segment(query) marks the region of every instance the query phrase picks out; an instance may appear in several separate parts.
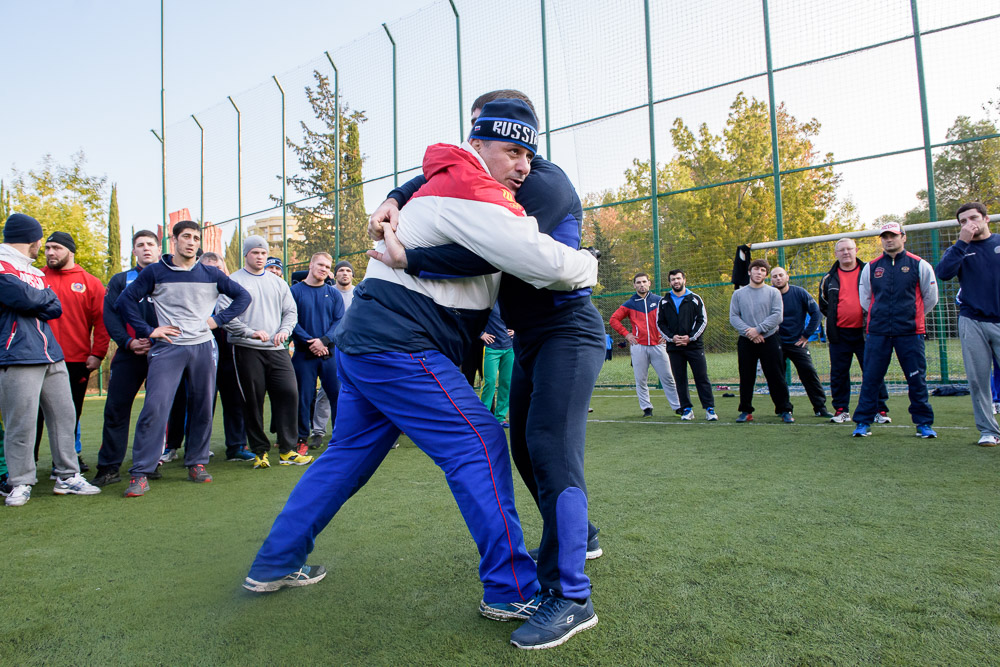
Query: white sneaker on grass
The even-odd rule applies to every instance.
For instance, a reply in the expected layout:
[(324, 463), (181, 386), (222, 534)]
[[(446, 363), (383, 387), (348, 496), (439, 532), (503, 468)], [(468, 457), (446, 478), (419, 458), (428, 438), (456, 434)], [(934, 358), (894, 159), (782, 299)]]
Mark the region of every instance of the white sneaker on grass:
[(5, 500), (5, 506), (22, 506), (27, 503), (30, 498), (31, 492), (31, 486), (27, 485), (16, 485), (12, 490)]
[(988, 434), (982, 436), (979, 440), (977, 444), (981, 446), (988, 447), (995, 447), (1000, 445), (1000, 439), (993, 435)]
[(69, 494), (82, 495), (95, 495), (101, 492), (100, 488), (89, 483), (81, 474), (78, 473), (70, 477), (57, 480), (53, 489), (53, 493), (57, 495), (65, 495)]

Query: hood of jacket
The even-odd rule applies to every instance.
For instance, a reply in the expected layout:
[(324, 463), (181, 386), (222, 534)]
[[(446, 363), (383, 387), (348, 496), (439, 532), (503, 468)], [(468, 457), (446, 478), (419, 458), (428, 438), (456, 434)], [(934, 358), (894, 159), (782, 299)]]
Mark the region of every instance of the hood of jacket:
[(38, 267), (33, 266), (33, 260), (12, 247), (10, 244), (0, 244), (0, 260), (9, 263), (19, 270), (25, 272), (40, 276), (44, 275)]

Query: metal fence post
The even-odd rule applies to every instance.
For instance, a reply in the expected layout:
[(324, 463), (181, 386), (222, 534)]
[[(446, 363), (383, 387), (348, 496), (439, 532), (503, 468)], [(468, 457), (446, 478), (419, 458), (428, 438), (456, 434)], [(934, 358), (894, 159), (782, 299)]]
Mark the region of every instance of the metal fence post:
[(231, 96), (227, 96), (237, 114), (237, 183), (238, 215), (237, 241), (242, 244), (242, 211), (241, 188), (241, 164), (242, 160), (241, 145), (241, 114), (240, 110)]
[(459, 13), (453, 0), (448, 0), (455, 16), (456, 42), (457, 64), (458, 92), (459, 114), (460, 129), (459, 142), (464, 141), (466, 131), (462, 89), (461, 49), (461, 35), (460, 18)]
[(194, 114), (190, 114), (200, 131), (200, 207), (199, 224), (204, 225), (205, 222), (204, 217), (204, 131), (203, 127)]
[(393, 167), (394, 187), (398, 187), (398, 136), (397, 97), (396, 44), (385, 22), (382, 25), (392, 45), (392, 76), (393, 92), (392, 96), (393, 104)]
[[(783, 218), (782, 195), (780, 172), (780, 160), (778, 143), (777, 114), (775, 99), (770, 27), (768, 0), (762, 0), (766, 56), (766, 60), (769, 102), (769, 110), (772, 156), (772, 167), (776, 220), (776, 240), (783, 240)], [(778, 265), (785, 266), (785, 253), (782, 246), (778, 251)]]
[(649, 0), (644, 0), (647, 77), (648, 110), (649, 118), (651, 189), (651, 204), (654, 258), (654, 290), (658, 293), (661, 288), (661, 275), (659, 237), (658, 183), (656, 154), (655, 117), (653, 82), (651, 54), (651, 34)]
[(280, 83), (275, 76), (271, 76), (281, 93), (281, 119), (282, 141), (282, 237), (282, 263), (283, 273), (287, 271), (288, 263), (287, 209), (286, 200), (286, 149), (285, 112), (285, 93)]
[(160, 101), (161, 113), (161, 124), (160, 133), (157, 137), (161, 144), (162, 202), (162, 252), (166, 253), (169, 248), (167, 239), (168, 235), (167, 224), (168, 219), (167, 210), (166, 158), (165, 137), (165, 93), (164, 70), (164, 1), (160, 0), (160, 11), (161, 63), (161, 97)]
[(548, 62), (546, 12), (545, 0), (540, 0), (541, 12), (542, 52), (543, 82), (543, 92), (545, 116), (546, 158), (552, 160), (550, 121), (550, 101), (548, 80)]
[[(923, 141), (926, 166), (929, 220), (937, 220), (936, 199), (933, 158), (931, 146), (926, 87), (923, 63), (922, 45), (916, 0), (910, 0), (911, 13), (922, 122)], [(941, 334), (941, 311), (935, 307), (933, 314), (935, 330), (938, 340), (938, 349), (942, 382), (949, 382), (949, 365), (946, 339)], [(931, 264), (936, 265), (940, 258), (939, 243), (939, 234), (936, 229), (931, 231)]]
[(335, 116), (335, 132), (336, 136), (335, 159), (334, 221), (335, 229), (335, 243), (334, 262), (339, 261), (340, 249), (340, 191), (342, 187), (340, 173), (341, 147), (341, 137), (340, 122), (341, 112), (339, 106), (339, 72), (328, 51), (325, 54), (334, 71), (334, 94), (336, 111)]

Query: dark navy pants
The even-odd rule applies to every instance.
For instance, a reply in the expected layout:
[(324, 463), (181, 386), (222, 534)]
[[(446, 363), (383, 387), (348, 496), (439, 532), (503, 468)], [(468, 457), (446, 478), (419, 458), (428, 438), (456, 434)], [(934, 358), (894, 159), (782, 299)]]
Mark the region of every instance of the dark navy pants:
[(337, 374), (336, 356), (318, 357), (301, 353), (298, 349), (291, 359), (298, 385), (298, 398), (299, 396), (297, 435), (301, 441), (308, 438), (312, 429), (313, 410), (316, 392), (316, 382), (318, 377), (331, 405), (330, 421), (335, 424), (336, 418), (337, 402), (340, 386)]
[(303, 474), (274, 523), (248, 574), (255, 580), (273, 580), (300, 568), (314, 547), (314, 540), (345, 502), (369, 480), (403, 430), (442, 470), (481, 555), (479, 572), (486, 602), (527, 600), (539, 591), (533, 562), (527, 553), (514, 501), (510, 463), (505, 434), (493, 415), (485, 408), (455, 364), (436, 350), (417, 353), (390, 352), (352, 356), (336, 351), (341, 383), (337, 418), (330, 446)]
[[(128, 447), (128, 436), (132, 410), (135, 399), (143, 383), (147, 379), (148, 365), (147, 356), (135, 354), (119, 349), (112, 359), (110, 366), (110, 374), (104, 412), (104, 422), (101, 447), (98, 456), (98, 474), (111, 471), (117, 472), (123, 463)], [(184, 413), (182, 409), (180, 422), (171, 422), (167, 428), (171, 430), (184, 430)], [(186, 393), (173, 400), (186, 401)]]
[(590, 580), (584, 573), (587, 542), (597, 531), (588, 520), (588, 508), (584, 475), (584, 452), (587, 415), (592, 392), (605, 357), (605, 337), (602, 319), (595, 307), (588, 304), (560, 320), (559, 327), (542, 332), (518, 331), (515, 337), (515, 361), (512, 375), (509, 419), (511, 452), (515, 463), (542, 516), (543, 528), (538, 561), (538, 580), (544, 591), (552, 590), (564, 597), (581, 600), (590, 597)]
[(215, 390), (214, 358), (215, 342), (211, 340), (195, 345), (179, 345), (156, 341), (148, 354), (149, 359), (145, 402), (137, 423), (133, 445), (133, 464), (129, 471), (133, 475), (147, 475), (155, 471), (163, 448), (166, 425), (175, 394), (182, 380), (187, 380), (187, 408), (188, 432), (184, 462), (186, 466), (208, 463), (212, 425), (212, 402)]
[(910, 405), (909, 411), (914, 424), (933, 424), (934, 416), (929, 401), (926, 379), (926, 365), (923, 335), (887, 336), (869, 334), (866, 340), (862, 387), (853, 419), (857, 423), (871, 424), (877, 411), (879, 386), (882, 385), (894, 350), (899, 363), (907, 382)]

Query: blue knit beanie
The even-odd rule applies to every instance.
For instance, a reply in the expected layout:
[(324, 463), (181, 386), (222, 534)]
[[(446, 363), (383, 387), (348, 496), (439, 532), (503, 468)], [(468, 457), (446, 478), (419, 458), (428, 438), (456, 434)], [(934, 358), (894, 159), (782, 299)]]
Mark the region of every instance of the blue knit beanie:
[(19, 213), (14, 213), (9, 216), (4, 225), (3, 237), (5, 243), (33, 243), (39, 240), (43, 237), (43, 232), (41, 224), (31, 216)]
[(483, 140), (515, 143), (528, 149), (533, 153), (537, 153), (538, 137), (536, 116), (523, 100), (502, 98), (486, 103), (483, 107), (480, 115), (475, 122), (469, 138), (478, 138)]

